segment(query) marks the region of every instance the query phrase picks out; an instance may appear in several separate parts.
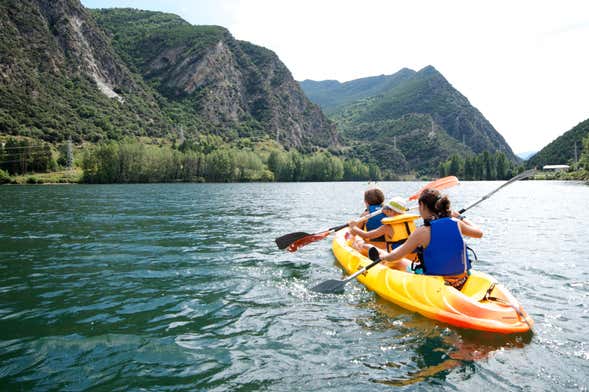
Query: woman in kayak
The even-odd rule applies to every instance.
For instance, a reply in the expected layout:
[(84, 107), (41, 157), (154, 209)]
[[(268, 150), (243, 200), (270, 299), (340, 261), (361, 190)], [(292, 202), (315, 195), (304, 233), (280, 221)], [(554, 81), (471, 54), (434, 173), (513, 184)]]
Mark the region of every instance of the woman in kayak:
[[(382, 223), (375, 229), (366, 231), (361, 228), (359, 222), (353, 220), (353, 221), (348, 222), (351, 234), (356, 236), (357, 240), (353, 243), (353, 247), (359, 250), (367, 252), (371, 246), (376, 246), (384, 249), (388, 249), (385, 237), (391, 238), (394, 236), (393, 227)], [(382, 205), (382, 214), (377, 215), (383, 217), (394, 217), (406, 213), (408, 210), (404, 199), (400, 197), (394, 197), (389, 201)]]
[(405, 262), (402, 258), (418, 249), (422, 249), (421, 263), (418, 267), (424, 275), (432, 275), (443, 276), (447, 284), (451, 285), (460, 290), (466, 281), (470, 267), (463, 235), (468, 237), (479, 238), (483, 236), (482, 230), (459, 214), (451, 209), (450, 201), (447, 196), (442, 196), (438, 190), (425, 189), (419, 198), (419, 212), (424, 221), (424, 226), (418, 228), (410, 235), (405, 243), (391, 252), (387, 253), (381, 251), (381, 260), (395, 260), (402, 268)]

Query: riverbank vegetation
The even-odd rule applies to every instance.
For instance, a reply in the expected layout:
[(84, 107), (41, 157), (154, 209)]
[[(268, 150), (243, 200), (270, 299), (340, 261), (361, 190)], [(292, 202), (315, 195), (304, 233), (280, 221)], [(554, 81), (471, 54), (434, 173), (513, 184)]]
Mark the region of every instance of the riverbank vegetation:
[[(448, 160), (439, 164), (438, 171), (440, 177), (454, 175), (463, 180), (506, 180), (521, 172), (525, 169), (523, 164), (518, 165), (508, 160), (504, 154), (500, 152), (493, 154), (486, 152), (480, 154), (463, 157), (457, 154), (452, 155)], [(540, 171), (534, 177), (534, 179), (541, 180), (568, 180), (589, 181), (589, 135), (583, 139), (583, 147), (578, 161), (565, 161), (570, 164), (570, 171)], [(531, 167), (528, 162), (528, 167)]]
[(326, 181), (383, 179), (377, 166), (366, 165), (358, 160), (347, 160), (325, 151), (304, 155), (295, 150), (286, 151), (273, 144), (268, 142), (257, 145), (243, 140), (241, 148), (224, 144), (219, 137), (211, 136), (204, 136), (196, 142), (184, 142), (177, 147), (162, 145), (150, 145), (131, 140), (99, 144), (85, 151), (82, 159), (83, 181), (90, 183), (177, 182), (240, 182), (263, 181)]
[[(237, 144), (227, 144), (220, 136), (202, 135), (195, 140), (184, 140), (180, 143), (148, 138), (144, 140), (132, 138), (95, 144), (72, 146), (71, 142), (54, 145), (34, 139), (9, 137), (0, 140), (0, 183), (27, 184), (58, 183), (132, 183), (155, 182), (224, 182), (283, 181), (341, 181), (398, 180), (401, 176), (389, 170), (382, 172), (377, 165), (365, 163), (356, 158), (335, 155), (327, 150), (306, 154), (293, 150), (287, 151), (269, 139), (255, 140), (241, 138)], [(524, 170), (524, 166), (509, 161), (503, 153), (484, 153), (462, 157), (456, 153), (438, 166), (439, 177), (454, 175), (463, 180), (506, 180)], [(569, 172), (542, 172), (536, 175), (535, 179), (589, 180), (589, 135), (584, 141), (583, 153)]]
[(454, 153), (447, 161), (440, 163), (438, 168), (440, 177), (452, 175), (465, 180), (506, 180), (523, 171), (524, 165), (518, 165), (507, 159), (504, 153), (498, 152), (492, 154), (487, 151), (476, 155), (468, 155), (464, 157)]
[(295, 150), (286, 151), (278, 144), (268, 139), (252, 140), (245, 137), (234, 144), (227, 143), (221, 137), (213, 135), (201, 135), (195, 140), (184, 140), (180, 143), (150, 138), (138, 139), (134, 138), (75, 146), (67, 142), (57, 146), (34, 139), (9, 137), (0, 140), (0, 183), (24, 184), (76, 182), (95, 183), (193, 182), (225, 182), (374, 180), (393, 179), (389, 171), (383, 175), (377, 165), (364, 163), (357, 159), (336, 156), (328, 151), (317, 151), (311, 154), (303, 154)]

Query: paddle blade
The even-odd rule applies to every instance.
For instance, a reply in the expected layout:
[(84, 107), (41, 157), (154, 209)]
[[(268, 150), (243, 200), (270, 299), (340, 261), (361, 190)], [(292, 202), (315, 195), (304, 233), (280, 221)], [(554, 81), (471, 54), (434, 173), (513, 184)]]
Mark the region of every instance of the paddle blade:
[(300, 239), (311, 235), (311, 234), (303, 232), (293, 232), (295, 233), (290, 233), (282, 236), (275, 239), (275, 241), (279, 249), (285, 249), (296, 241)]
[(321, 293), (329, 294), (342, 293), (345, 285), (347, 282), (344, 280), (327, 280), (317, 285), (310, 290)]
[(421, 194), (425, 189), (435, 189), (439, 191), (452, 187), (459, 184), (458, 178), (454, 176), (448, 176), (436, 180), (429, 183), (425, 185), (416, 193), (407, 199), (411, 201), (413, 200), (417, 200)]
[(328, 230), (326, 231), (321, 233), (313, 234), (308, 235), (297, 240), (288, 246), (287, 250), (291, 252), (295, 252), (296, 251), (300, 248), (310, 243), (318, 241), (323, 239), (329, 235), (330, 231)]
[(377, 248), (373, 246), (373, 247), (370, 248), (368, 253), (369, 257), (372, 261), (376, 261), (380, 259), (380, 255)]

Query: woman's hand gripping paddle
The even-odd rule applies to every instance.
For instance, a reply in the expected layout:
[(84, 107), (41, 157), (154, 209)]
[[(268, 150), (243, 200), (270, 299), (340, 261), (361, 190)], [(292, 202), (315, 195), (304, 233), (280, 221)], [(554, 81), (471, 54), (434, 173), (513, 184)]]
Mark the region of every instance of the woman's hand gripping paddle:
[(316, 292), (329, 294), (332, 293), (339, 293), (343, 292), (345, 284), (357, 277), (359, 275), (364, 273), (368, 270), (376, 265), (381, 262), (380, 256), (378, 251), (376, 247), (371, 247), (369, 250), (369, 257), (373, 262), (359, 270), (347, 278), (343, 280), (329, 280), (325, 281), (314, 287), (311, 290)]
[[(287, 249), (291, 252), (294, 252), (301, 247), (313, 242), (315, 242), (325, 238), (330, 234), (348, 226), (348, 223), (337, 226), (315, 233), (295, 232), (284, 235), (275, 239), (275, 241), (279, 249)], [(447, 176), (433, 181), (425, 185), (416, 193), (408, 198), (409, 201), (418, 199), (424, 189), (433, 189), (442, 190), (459, 184), (459, 180), (454, 176)], [(365, 216), (357, 221), (360, 222), (367, 220), (381, 213), (381, 210), (377, 210), (370, 214)]]

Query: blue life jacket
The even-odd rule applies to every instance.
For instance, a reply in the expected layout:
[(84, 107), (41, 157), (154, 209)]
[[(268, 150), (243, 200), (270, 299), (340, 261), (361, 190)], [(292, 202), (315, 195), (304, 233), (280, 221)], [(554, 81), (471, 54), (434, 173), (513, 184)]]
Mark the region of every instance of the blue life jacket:
[[(381, 220), (387, 217), (382, 213), (381, 213), (369, 219), (368, 219), (365, 225), (366, 231), (370, 231), (378, 228), (383, 225), (382, 224)], [(382, 209), (382, 205), (369, 205), (368, 208), (368, 212), (371, 213), (380, 209)]]
[[(471, 268), (470, 262), (466, 253), (465, 255), (465, 244), (463, 239), (457, 222), (450, 218), (443, 218), (430, 221), (431, 228), (429, 245), (423, 251), (424, 274), (428, 275), (449, 276), (462, 274)], [(465, 269), (464, 263), (467, 264)]]

